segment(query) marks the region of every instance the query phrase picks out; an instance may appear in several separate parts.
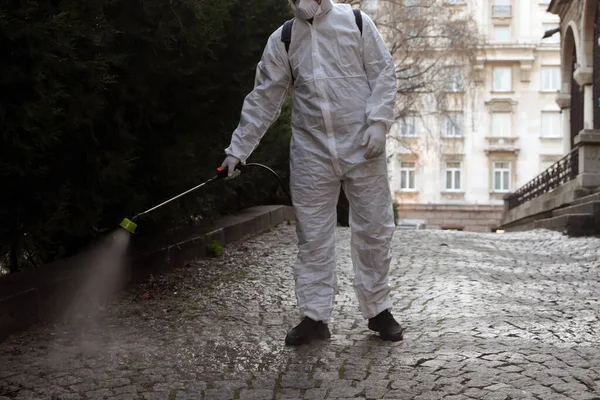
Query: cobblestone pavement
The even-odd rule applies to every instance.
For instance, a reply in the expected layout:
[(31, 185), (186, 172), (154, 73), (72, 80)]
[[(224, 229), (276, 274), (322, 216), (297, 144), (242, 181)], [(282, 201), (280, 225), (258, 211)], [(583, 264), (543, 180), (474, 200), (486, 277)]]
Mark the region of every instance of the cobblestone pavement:
[(578, 399), (600, 399), (600, 240), (591, 238), (568, 239), (556, 233), (542, 231), (500, 235), (439, 231), (398, 231), (395, 236), (392, 278), (395, 315), (407, 329), (404, 342), (384, 342), (367, 330), (353, 292), (348, 229), (338, 229), (340, 252), (339, 267), (340, 293), (337, 300), (331, 340), (291, 349), (282, 344), (286, 331), (299, 321), (293, 289), (292, 266), (296, 251), (294, 227), (284, 225), (228, 249), (222, 258), (197, 262), (142, 285), (133, 286), (95, 319), (35, 328), (0, 343), (0, 399), (142, 399), (153, 400), (216, 399), (299, 399), (347, 398), (378, 399)]

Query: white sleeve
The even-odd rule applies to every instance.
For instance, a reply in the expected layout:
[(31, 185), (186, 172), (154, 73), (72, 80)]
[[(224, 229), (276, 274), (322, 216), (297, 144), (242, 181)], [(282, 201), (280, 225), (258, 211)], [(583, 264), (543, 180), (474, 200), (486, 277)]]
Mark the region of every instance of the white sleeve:
[(291, 82), (291, 73), (288, 59), (284, 44), (281, 40), (281, 28), (272, 34), (268, 41), (256, 70), (254, 89), (247, 95), (244, 101), (238, 126), (233, 133), (231, 142), (225, 153), (236, 157), (244, 163), (258, 145), (263, 136), (280, 115), (282, 106), (285, 100), (286, 94)]
[(397, 85), (394, 61), (390, 52), (382, 37), (370, 17), (361, 11), (363, 22), (363, 60), (365, 69), (371, 89), (371, 95), (368, 100), (366, 109), (367, 123), (370, 125), (376, 122), (384, 122), (388, 131), (395, 120), (394, 106), (397, 94)]

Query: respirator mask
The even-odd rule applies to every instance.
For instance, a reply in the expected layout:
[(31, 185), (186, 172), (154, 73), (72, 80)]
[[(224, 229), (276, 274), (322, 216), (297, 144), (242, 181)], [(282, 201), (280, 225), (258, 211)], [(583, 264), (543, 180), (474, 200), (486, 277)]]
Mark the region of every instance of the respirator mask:
[(308, 20), (314, 18), (318, 11), (321, 5), (314, 0), (295, 0), (295, 8), (296, 14), (300, 19)]

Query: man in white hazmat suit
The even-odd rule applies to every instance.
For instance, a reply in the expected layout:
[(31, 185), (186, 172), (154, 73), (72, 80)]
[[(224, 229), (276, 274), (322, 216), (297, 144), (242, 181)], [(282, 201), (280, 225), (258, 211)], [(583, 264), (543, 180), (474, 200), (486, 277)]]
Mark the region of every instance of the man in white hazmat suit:
[(294, 269), (296, 296), (303, 320), (286, 335), (286, 345), (297, 345), (331, 337), (327, 323), (331, 321), (335, 295), (337, 291), (335, 235), (337, 201), (342, 184), (350, 204), (351, 254), (355, 275), (354, 285), (363, 317), (368, 320), (368, 328), (379, 333), (382, 339), (395, 341), (402, 340), (403, 329), (391, 314), (389, 271), (391, 258), (390, 245), (395, 227), (385, 154), (386, 134), (394, 120), (394, 106), (397, 90), (394, 63), (391, 54), (371, 19), (361, 11), (362, 33), (358, 27), (353, 10), (349, 5), (335, 4), (330, 0), (289, 0), (295, 13), (289, 50), (282, 40), (282, 26), (270, 36), (257, 69), (255, 87), (244, 101), (239, 124), (232, 137), (223, 166), (228, 168), (230, 180), (238, 175), (237, 163), (244, 164), (270, 126), (279, 116), (288, 89), (293, 87), (292, 136), (290, 147), (290, 187), (297, 220), (298, 254)]

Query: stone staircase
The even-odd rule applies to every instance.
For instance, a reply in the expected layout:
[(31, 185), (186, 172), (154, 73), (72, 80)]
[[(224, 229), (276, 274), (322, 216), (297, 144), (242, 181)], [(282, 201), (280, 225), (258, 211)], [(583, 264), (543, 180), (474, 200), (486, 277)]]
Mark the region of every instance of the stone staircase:
[(584, 236), (600, 234), (600, 190), (587, 196), (575, 200), (566, 206), (553, 210), (551, 217), (533, 222), (533, 229), (546, 229), (563, 232), (569, 236)]

